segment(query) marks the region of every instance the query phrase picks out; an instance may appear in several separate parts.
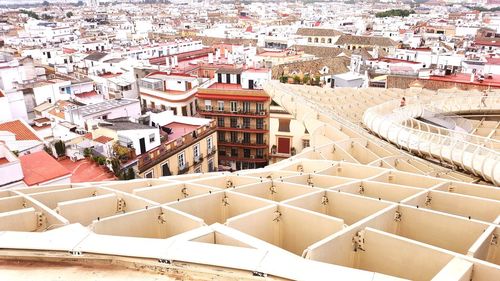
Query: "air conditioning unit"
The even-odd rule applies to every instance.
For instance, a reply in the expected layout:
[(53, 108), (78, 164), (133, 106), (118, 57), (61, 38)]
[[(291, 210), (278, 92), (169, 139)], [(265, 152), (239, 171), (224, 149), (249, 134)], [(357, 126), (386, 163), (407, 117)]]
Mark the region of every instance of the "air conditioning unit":
[(250, 159), (255, 159), (255, 155), (250, 155)]

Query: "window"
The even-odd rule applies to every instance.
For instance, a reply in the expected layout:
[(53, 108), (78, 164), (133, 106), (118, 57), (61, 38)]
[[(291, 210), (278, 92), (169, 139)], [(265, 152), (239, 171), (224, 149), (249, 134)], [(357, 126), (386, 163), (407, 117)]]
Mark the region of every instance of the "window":
[(201, 166), (199, 166), (195, 168), (194, 172), (197, 173), (201, 173)]
[(205, 110), (208, 111), (212, 111), (212, 107), (211, 100), (205, 100)]
[(225, 126), (224, 117), (217, 117), (217, 123), (219, 127), (223, 127)]
[(250, 118), (246, 117), (244, 118), (243, 119), (243, 128), (250, 128)]
[(279, 119), (279, 129), (277, 129), (281, 132), (290, 132), (290, 119)]
[(232, 132), (230, 133), (231, 141), (232, 142), (234, 143), (238, 141), (237, 134), (237, 132)]
[(150, 134), (149, 137), (150, 144), (151, 143), (155, 141), (155, 134)]
[(230, 120), (230, 125), (232, 128), (236, 128), (237, 126), (237, 118), (235, 117), (231, 117)]
[(245, 132), (243, 135), (243, 143), (250, 143), (250, 133)]
[(208, 137), (206, 140), (207, 144), (207, 150), (210, 152), (212, 149), (212, 145), (213, 145), (212, 141), (212, 137)]
[(257, 149), (256, 152), (256, 158), (258, 158), (262, 159), (264, 156), (264, 150), (262, 149)]
[(264, 142), (264, 135), (265, 134), (260, 133), (256, 134), (256, 140), (257, 144), (263, 144)]
[(236, 148), (231, 148), (231, 157), (237, 157), (238, 155), (238, 149)]
[(170, 176), (171, 174), (171, 170), (170, 172), (168, 161), (161, 166), (162, 172), (162, 176)]
[(193, 154), (195, 158), (198, 158), (200, 155), (200, 144), (198, 143), (194, 145), (193, 148)]
[(217, 132), (218, 136), (218, 141), (223, 142), (225, 142), (225, 132), (219, 132), (221, 131)]
[(246, 101), (244, 102), (243, 103), (243, 112), (250, 112), (250, 102)]
[(310, 36), (308, 39), (309, 44), (310, 43), (312, 43), (312, 38)]
[(224, 101), (218, 101), (218, 111), (224, 111)]
[(151, 171), (153, 170), (149, 171), (146, 173), (145, 172), (144, 178), (153, 178), (153, 171)]
[(250, 149), (246, 149), (242, 150), (244, 151), (244, 157), (246, 158), (250, 158)]
[(306, 139), (304, 139), (303, 141), (302, 139), (302, 144), (303, 148), (306, 148), (310, 146), (310, 140)]
[(186, 165), (185, 158), (185, 154), (186, 153), (182, 152), (178, 154), (178, 157), (179, 169), (184, 169)]
[(231, 112), (237, 112), (237, 103), (236, 101), (232, 101), (231, 100), (230, 105)]
[(259, 129), (263, 129), (264, 125), (264, 120), (262, 119), (256, 119), (256, 128)]
[(257, 112), (261, 112), (264, 111), (264, 104), (262, 103), (257, 103), (256, 106), (256, 110)]

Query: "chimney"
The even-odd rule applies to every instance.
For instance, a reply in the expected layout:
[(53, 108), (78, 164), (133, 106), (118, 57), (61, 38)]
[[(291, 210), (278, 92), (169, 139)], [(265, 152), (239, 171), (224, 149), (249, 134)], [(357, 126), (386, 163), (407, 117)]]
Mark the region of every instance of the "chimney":
[(213, 53), (209, 53), (208, 56), (208, 62), (209, 64), (213, 64), (214, 62), (214, 55)]
[(218, 61), (219, 61), (220, 57), (220, 49), (216, 49), (215, 56), (215, 60)]
[(173, 63), (174, 67), (177, 67), (178, 65), (178, 57), (175, 55), (173, 58)]
[(228, 62), (227, 60), (228, 64), (233, 64), (234, 62), (233, 58), (233, 54), (232, 53), (228, 53), (227, 56)]
[(166, 57), (165, 60), (165, 65), (167, 68), (170, 67), (170, 57)]
[(470, 78), (470, 82), (474, 82), (474, 73), (471, 73)]

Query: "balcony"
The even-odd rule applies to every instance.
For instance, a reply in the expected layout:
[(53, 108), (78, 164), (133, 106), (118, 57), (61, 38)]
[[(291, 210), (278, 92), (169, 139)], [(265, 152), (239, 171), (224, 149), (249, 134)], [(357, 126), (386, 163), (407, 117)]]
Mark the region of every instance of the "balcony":
[(263, 155), (261, 158), (257, 158), (255, 155), (251, 155), (248, 157), (240, 157), (236, 156), (226, 155), (219, 154), (219, 160), (228, 161), (242, 161), (249, 162), (262, 163), (266, 163), (268, 162), (267, 155)]
[(257, 126), (255, 125), (246, 127), (240, 124), (231, 124), (231, 126), (229, 127), (217, 127), (217, 130), (226, 131), (237, 131), (255, 133), (263, 133), (268, 131), (268, 127), (267, 125)]
[(209, 157), (215, 154), (216, 152), (217, 151), (215, 146), (212, 147), (206, 150), (208, 151), (207, 153), (207, 157)]
[(265, 118), (269, 117), (269, 112), (266, 110), (257, 111), (255, 110), (248, 111), (240, 110), (235, 111), (225, 110), (220, 110), (217, 108), (206, 108), (198, 107), (197, 110), (201, 115), (212, 116), (222, 116), (243, 117), (261, 118)]
[(179, 165), (178, 170), (178, 175), (184, 174), (188, 172), (190, 167), (189, 164), (189, 162), (187, 162), (183, 165)]
[(203, 154), (200, 153), (198, 156), (194, 156), (193, 158), (193, 162), (196, 164), (201, 163), (203, 160), (204, 159)]
[(265, 138), (263, 143), (250, 142), (246, 142), (243, 140), (229, 141), (231, 140), (220, 140), (219, 138), (218, 142), (220, 145), (227, 146), (240, 147), (259, 148), (267, 148), (268, 146), (267, 141)]

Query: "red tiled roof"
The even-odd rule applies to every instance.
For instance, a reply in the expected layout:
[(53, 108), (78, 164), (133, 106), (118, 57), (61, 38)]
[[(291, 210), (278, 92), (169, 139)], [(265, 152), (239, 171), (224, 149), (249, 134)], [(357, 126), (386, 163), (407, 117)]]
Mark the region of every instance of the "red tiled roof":
[(6, 97), (5, 96), (2, 90), (0, 90), (0, 98), (2, 97)]
[(487, 77), (482, 81), (479, 81), (476, 77), (471, 83), (470, 78), (470, 74), (461, 73), (457, 73), (457, 74), (442, 76), (430, 76), (429, 79), (430, 80), (448, 82), (467, 84), (478, 85), (483, 85), (496, 87), (500, 87), (500, 75), (492, 75), (491, 78)]
[(500, 58), (487, 58), (486, 61), (487, 59), (487, 64), (498, 65), (500, 65)]
[(80, 98), (89, 98), (95, 96), (96, 96), (99, 94), (94, 90), (91, 91), (79, 93), (75, 93), (76, 96)]
[(50, 119), (46, 117), (42, 117), (34, 119), (35, 122), (45, 123), (46, 122), (50, 122)]
[(63, 53), (68, 54), (72, 54), (76, 52), (77, 52), (77, 50), (70, 48), (63, 48)]
[(0, 157), (0, 165), (7, 163), (11, 162), (6, 158), (4, 157)]
[(16, 140), (34, 140), (41, 141), (41, 139), (31, 130), (29, 128), (26, 124), (19, 120), (13, 120), (15, 121), (10, 121), (2, 123), (0, 123), (0, 131), (7, 131), (12, 133), (16, 135)]
[(476, 45), (478, 45), (491, 46), (500, 47), (500, 41), (491, 41), (481, 40), (477, 40), (473, 43)]
[(113, 140), (114, 139), (106, 136), (101, 136), (93, 140), (100, 143), (105, 144)]
[(24, 182), (29, 186), (30, 186), (42, 183), (65, 176), (70, 174), (70, 171), (63, 166), (53, 158), (49, 154), (44, 151), (40, 151), (19, 157), (21, 164), (24, 176)]

